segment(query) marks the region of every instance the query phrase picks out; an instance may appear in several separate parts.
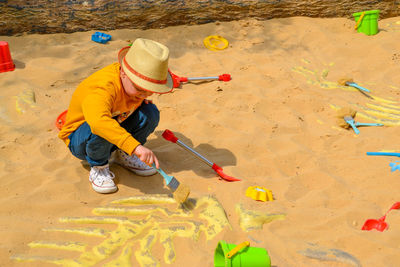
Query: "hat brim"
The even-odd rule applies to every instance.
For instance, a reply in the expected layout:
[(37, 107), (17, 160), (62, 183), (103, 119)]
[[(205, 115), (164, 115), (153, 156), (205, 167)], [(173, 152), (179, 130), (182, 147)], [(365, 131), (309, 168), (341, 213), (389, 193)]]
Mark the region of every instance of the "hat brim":
[(118, 60), (121, 66), (121, 67), (133, 84), (143, 90), (149, 91), (155, 93), (162, 94), (171, 92), (173, 89), (173, 79), (170, 72), (168, 70), (167, 77), (167, 82), (164, 84), (159, 84), (148, 81), (141, 78), (130, 72), (128, 68), (126, 67), (124, 62), (123, 60), (128, 51), (129, 51), (130, 47), (129, 46), (121, 49), (118, 54)]

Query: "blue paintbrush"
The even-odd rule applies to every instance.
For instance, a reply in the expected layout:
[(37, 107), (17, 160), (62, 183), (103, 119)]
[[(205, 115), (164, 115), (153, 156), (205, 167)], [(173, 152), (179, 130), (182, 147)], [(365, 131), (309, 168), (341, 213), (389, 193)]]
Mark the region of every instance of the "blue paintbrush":
[(190, 189), (187, 185), (182, 184), (174, 177), (166, 174), (160, 167), (158, 170), (153, 162), (153, 167), (157, 170), (159, 174), (163, 175), (162, 176), (166, 182), (167, 187), (170, 188), (173, 193), (173, 196), (176, 201), (180, 203), (184, 203), (188, 197), (190, 193)]

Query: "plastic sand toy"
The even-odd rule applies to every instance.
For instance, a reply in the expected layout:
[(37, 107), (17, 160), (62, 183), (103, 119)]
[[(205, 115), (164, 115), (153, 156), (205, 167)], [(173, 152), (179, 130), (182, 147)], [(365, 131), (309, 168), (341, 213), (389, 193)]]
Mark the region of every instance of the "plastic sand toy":
[(369, 230), (375, 229), (381, 232), (388, 228), (388, 224), (385, 221), (387, 214), (392, 210), (396, 209), (400, 209), (400, 202), (397, 202), (392, 205), (392, 206), (385, 214), (384, 216), (378, 219), (370, 219), (366, 220), (362, 228), (362, 230), (366, 230), (371, 231)]
[(68, 110), (66, 110), (62, 112), (57, 118), (55, 122), (55, 125), (60, 131), (63, 126), (65, 122), (66, 118), (66, 117)]
[(214, 254), (214, 267), (264, 267), (270, 267), (271, 265), (270, 258), (267, 251), (263, 248), (254, 247), (250, 247), (250, 242), (246, 241), (238, 245), (233, 244), (229, 244), (225, 241), (221, 240), (218, 244)]
[(210, 49), (208, 50), (217, 51), (222, 50), (228, 47), (229, 43), (226, 39), (220, 36), (216, 35), (212, 35), (207, 37), (203, 40), (203, 42), (206, 48)]
[(106, 34), (101, 32), (96, 32), (92, 35), (91, 40), (93, 41), (104, 44), (108, 42), (110, 39), (111, 41), (111, 35)]
[(357, 32), (361, 32), (367, 35), (374, 35), (378, 33), (378, 22), (379, 14), (380, 10), (371, 10), (369, 11), (365, 11), (361, 12), (353, 13), (353, 16), (356, 22), (355, 28)]
[(15, 68), (15, 66), (11, 57), (9, 46), (8, 42), (2, 41), (0, 41), (0, 73), (3, 72), (13, 71)]
[(246, 196), (258, 201), (266, 202), (267, 201), (273, 201), (274, 199), (271, 190), (269, 190), (263, 187), (255, 186), (251, 186), (247, 188), (246, 192)]
[(217, 80), (227, 82), (231, 80), (231, 75), (229, 74), (223, 74), (218, 76), (200, 77), (181, 77), (175, 74), (174, 74), (170, 71), (169, 71), (172, 77), (173, 81), (173, 87), (176, 88), (180, 87), (181, 83), (184, 82), (194, 81), (205, 80)]
[(185, 144), (176, 137), (173, 132), (167, 129), (163, 132), (162, 137), (165, 139), (173, 143), (177, 144), (188, 151), (192, 153), (208, 165), (223, 179), (230, 182), (235, 181), (241, 181), (240, 179), (227, 175), (224, 173), (222, 168), (216, 164), (212, 162), (190, 147)]
[(359, 90), (362, 94), (371, 99), (373, 99), (374, 98), (369, 95), (370, 94), (366, 94), (366, 92), (370, 93), (370, 90), (366, 88), (361, 86), (354, 82), (352, 78), (343, 78), (339, 80), (338, 83), (343, 86), (348, 86), (353, 87)]
[(369, 155), (378, 156), (395, 156), (400, 157), (400, 153), (392, 152), (368, 152), (365, 154)]
[(354, 110), (348, 107), (344, 107), (337, 111), (338, 122), (337, 122), (339, 126), (344, 128), (347, 129), (351, 127), (354, 130), (355, 134), (359, 134), (360, 132), (357, 127), (364, 126), (384, 126), (384, 124), (378, 123), (363, 123), (357, 122), (354, 120), (354, 116), (355, 118), (357, 112)]

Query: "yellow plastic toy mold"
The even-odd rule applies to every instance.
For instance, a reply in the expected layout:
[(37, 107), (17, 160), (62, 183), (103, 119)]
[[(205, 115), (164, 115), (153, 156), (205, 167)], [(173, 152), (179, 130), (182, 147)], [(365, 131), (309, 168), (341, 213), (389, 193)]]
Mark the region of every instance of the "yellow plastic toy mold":
[(229, 43), (226, 39), (220, 36), (216, 35), (212, 35), (207, 37), (203, 40), (203, 42), (206, 48), (210, 49), (208, 50), (217, 51), (222, 50), (228, 47)]
[(267, 189), (263, 187), (255, 186), (251, 186), (247, 188), (246, 192), (246, 196), (258, 201), (264, 201), (262, 202), (269, 201), (273, 201), (274, 199), (272, 193), (272, 191)]

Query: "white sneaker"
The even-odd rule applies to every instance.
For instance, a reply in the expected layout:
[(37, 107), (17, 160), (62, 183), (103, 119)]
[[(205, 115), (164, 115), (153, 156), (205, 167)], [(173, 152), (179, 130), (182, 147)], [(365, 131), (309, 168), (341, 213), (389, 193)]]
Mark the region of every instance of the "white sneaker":
[(130, 156), (130, 155), (119, 149), (116, 152), (116, 154), (115, 159), (116, 163), (128, 169), (138, 175), (145, 176), (149, 176), (154, 174), (158, 171), (154, 168), (149, 166), (143, 162), (135, 155)]
[(109, 170), (109, 164), (107, 164), (103, 166), (92, 166), (89, 175), (89, 180), (91, 183), (94, 190), (99, 193), (110, 193), (114, 192), (118, 189), (113, 180), (115, 177), (114, 173)]

